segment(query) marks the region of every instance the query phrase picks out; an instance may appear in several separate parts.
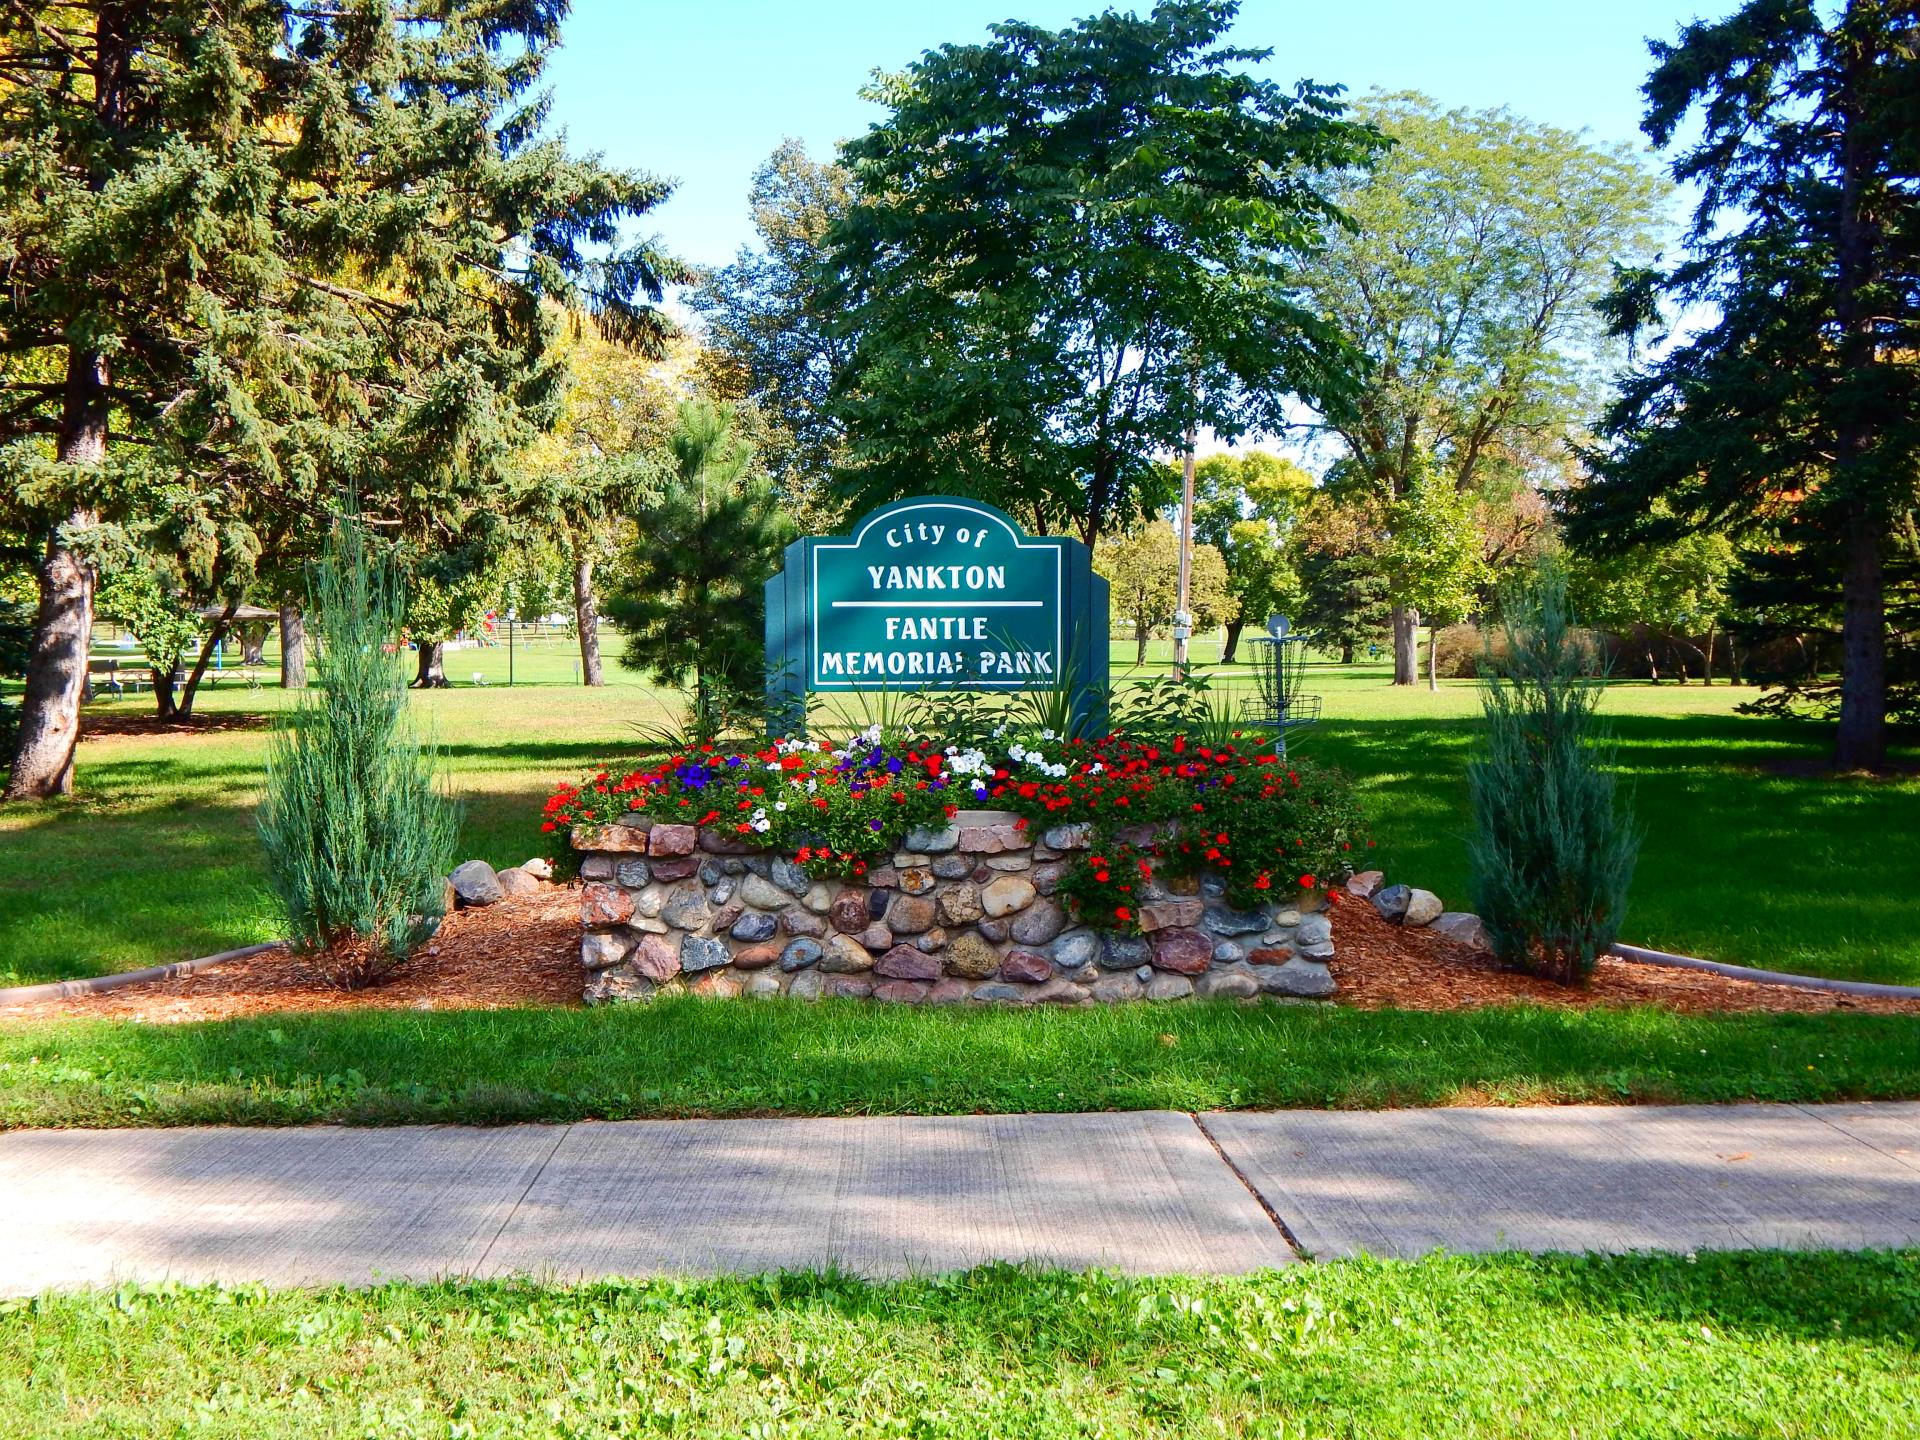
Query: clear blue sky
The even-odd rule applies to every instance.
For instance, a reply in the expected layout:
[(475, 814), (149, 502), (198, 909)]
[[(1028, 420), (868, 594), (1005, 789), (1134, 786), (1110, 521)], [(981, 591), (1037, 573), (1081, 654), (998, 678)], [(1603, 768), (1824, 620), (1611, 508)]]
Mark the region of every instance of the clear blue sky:
[[(880, 113), (857, 96), (873, 69), (898, 69), (932, 46), (983, 39), (987, 25), (1010, 16), (1055, 26), (1106, 7), (1092, 0), (708, 0), (669, 5), (657, 0), (575, 0), (564, 46), (549, 69), (557, 124), (565, 128), (574, 147), (676, 179), (680, 186), (652, 223), (672, 251), (700, 264), (721, 264), (752, 237), (745, 196), (752, 172), (786, 134), (799, 137), (822, 159), (837, 141), (863, 131)], [(1344, 84), (1349, 91), (1419, 89), (1450, 105), (1509, 108), (1531, 119), (1589, 133), (1598, 140), (1637, 142), (1647, 36), (1669, 38), (1688, 19), (1730, 11), (1730, 0), (1244, 0), (1233, 39), (1276, 52), (1265, 68), (1272, 77)], [(1120, 0), (1112, 8), (1146, 10), (1151, 0)]]

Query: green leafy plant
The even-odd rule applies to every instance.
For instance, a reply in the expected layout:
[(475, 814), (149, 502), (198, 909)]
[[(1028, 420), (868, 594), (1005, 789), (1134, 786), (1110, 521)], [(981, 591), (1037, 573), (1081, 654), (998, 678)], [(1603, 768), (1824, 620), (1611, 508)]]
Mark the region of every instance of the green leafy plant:
[(405, 607), (396, 568), (372, 552), (361, 526), (346, 520), (336, 525), (323, 558), (310, 572), (309, 624), (320, 641), (316, 664), (319, 687), (304, 692), (270, 743), (266, 789), (256, 820), (272, 883), (294, 945), (325, 980), (347, 989), (369, 984), (400, 963), (436, 926), (444, 908), (445, 876), (453, 861), (459, 813), (437, 780), (438, 758), (422, 745), (409, 720), (406, 678), (391, 647)]
[(1117, 840), (1079, 857), (1063, 869), (1056, 893), (1068, 906), (1077, 923), (1099, 931), (1134, 933), (1139, 931), (1139, 905), (1154, 872), (1154, 851)]
[(1506, 656), (1497, 664), (1489, 657), (1482, 685), (1485, 725), (1467, 773), (1474, 828), (1468, 842), (1472, 894), (1497, 959), (1562, 984), (1582, 983), (1618, 935), (1639, 846), (1628, 808), (1617, 802), (1611, 739), (1594, 717), (1601, 693), (1572, 622), (1564, 569), (1551, 564), (1506, 598), (1504, 626)]

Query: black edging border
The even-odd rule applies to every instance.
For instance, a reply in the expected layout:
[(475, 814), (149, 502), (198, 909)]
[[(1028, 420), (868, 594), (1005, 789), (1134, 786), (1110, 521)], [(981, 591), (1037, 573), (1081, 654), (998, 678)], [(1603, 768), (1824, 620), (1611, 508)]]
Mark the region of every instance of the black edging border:
[(189, 975), (225, 962), (246, 958), (282, 947), (285, 941), (268, 941), (189, 960), (110, 975), (0, 989), (0, 1006), (9, 1006), (111, 991), (128, 985)]

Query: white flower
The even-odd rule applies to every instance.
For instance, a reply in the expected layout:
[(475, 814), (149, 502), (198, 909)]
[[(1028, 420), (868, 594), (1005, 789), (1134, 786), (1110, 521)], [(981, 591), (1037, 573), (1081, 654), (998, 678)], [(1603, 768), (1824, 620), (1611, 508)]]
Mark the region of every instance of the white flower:
[(1058, 737), (1055, 732), (1049, 728), (1041, 730), (1042, 738), (1049, 741), (1057, 739)]
[(783, 812), (788, 808), (786, 801), (776, 801), (773, 808), (777, 812)]

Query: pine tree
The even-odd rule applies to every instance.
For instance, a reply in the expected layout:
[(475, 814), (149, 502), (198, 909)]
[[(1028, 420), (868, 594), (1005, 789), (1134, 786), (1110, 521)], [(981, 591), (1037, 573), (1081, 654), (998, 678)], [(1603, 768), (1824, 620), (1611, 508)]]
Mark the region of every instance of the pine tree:
[(1593, 483), (1577, 495), (1569, 529), (1578, 544), (1610, 550), (1723, 528), (1753, 548), (1796, 557), (1801, 601), (1841, 613), (1843, 673), (1834, 759), (1841, 768), (1877, 767), (1886, 761), (1889, 559), (1920, 508), (1920, 145), (1920, 11), (1908, 0), (1847, 0), (1834, 13), (1807, 0), (1749, 0), (1724, 20), (1687, 25), (1674, 43), (1654, 43), (1644, 131), (1665, 146), (1697, 115), (1701, 134), (1673, 161), (1673, 176), (1700, 189), (1684, 260), (1672, 269), (1625, 272), (1609, 306), (1623, 333), (1659, 327), (1663, 301), (1690, 317), (1711, 312), (1718, 318), (1628, 378), (1602, 426)]
[(764, 588), (794, 533), (770, 482), (754, 468), (753, 450), (737, 435), (732, 408), (698, 400), (683, 402), (665, 457), (670, 468), (657, 502), (621, 564), (606, 610), (627, 637), (624, 664), (675, 686), (693, 678), (692, 727), (705, 738), (761, 710), (764, 687)]
[(504, 482), (512, 455), (551, 414), (564, 367), (551, 346), (561, 309), (587, 310), (620, 342), (658, 347), (670, 327), (649, 304), (681, 270), (645, 246), (620, 248), (620, 223), (664, 199), (664, 182), (573, 157), (542, 131), (541, 69), (568, 8), (563, 0), (366, 0), (322, 8), (284, 0), (241, 0), (215, 7), (178, 0), (27, 0), (0, 9), (0, 237), (12, 282), (0, 292), (0, 527), (31, 534), (38, 550), (39, 606), (9, 799), (70, 791), (98, 561), (114, 543), (149, 539), (160, 486), (185, 487), (188, 519), (211, 541), (194, 552), (195, 584), (236, 597), (259, 565), (309, 553), (340, 493), (417, 540), (459, 527)]
[(257, 819), (271, 882), (285, 914), (290, 939), (324, 978), (347, 989), (371, 982), (404, 960), (444, 912), (445, 876), (453, 863), (459, 814), (437, 781), (435, 756), (424, 750), (410, 726), (406, 682), (394, 646), (404, 607), (399, 572), (390, 556), (376, 555), (359, 523), (342, 522), (311, 577), (309, 619), (321, 642), (316, 663), (320, 689), (305, 691), (271, 744), (266, 791)]

